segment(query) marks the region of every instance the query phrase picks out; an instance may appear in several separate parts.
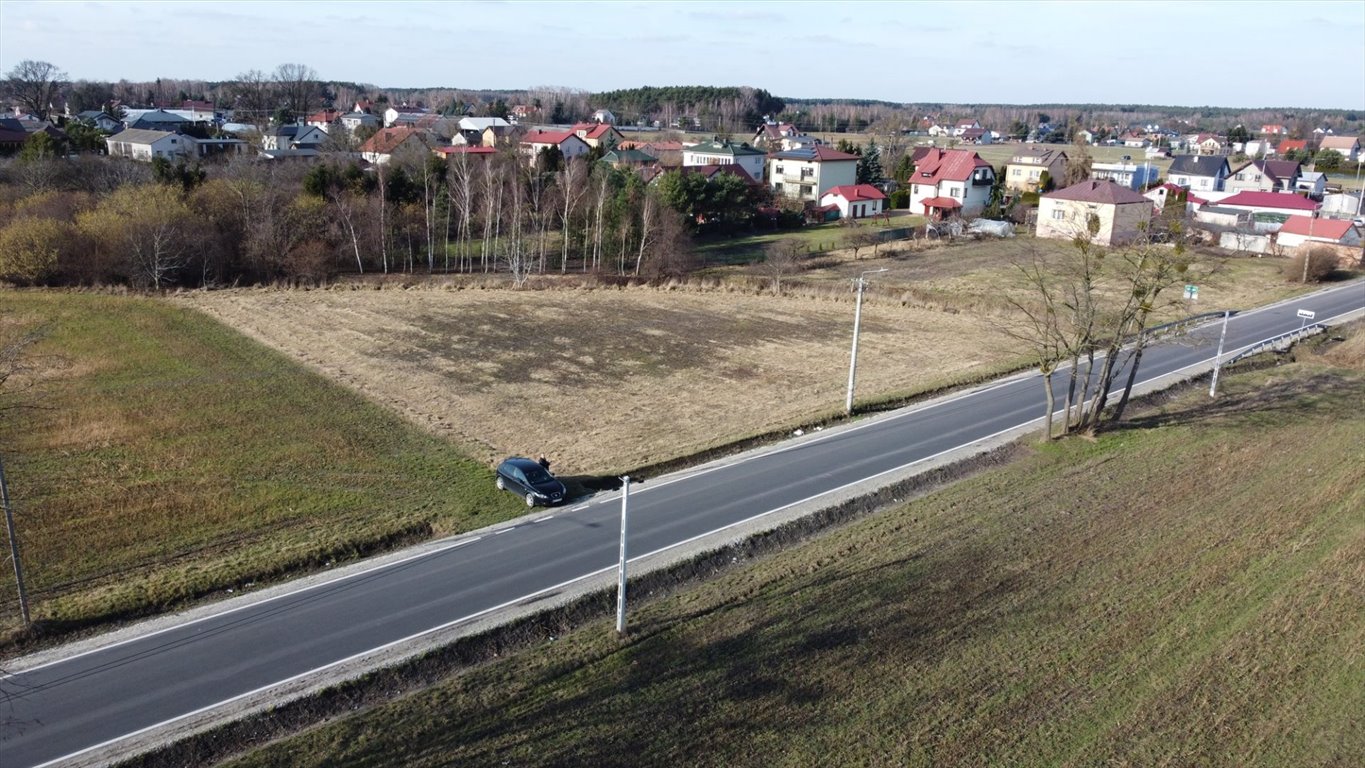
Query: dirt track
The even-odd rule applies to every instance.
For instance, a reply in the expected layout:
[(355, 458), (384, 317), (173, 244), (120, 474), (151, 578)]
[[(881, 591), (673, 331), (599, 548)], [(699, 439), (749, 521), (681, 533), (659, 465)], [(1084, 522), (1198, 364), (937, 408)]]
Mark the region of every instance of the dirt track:
[[(853, 309), (851, 297), (829, 300), (635, 288), (555, 291), (464, 290), (303, 291), (239, 290), (191, 294), (179, 299), (393, 408), (490, 462), (507, 454), (547, 453), (562, 473), (608, 473), (667, 460), (750, 435), (788, 426), (843, 407)], [(869, 302), (864, 311), (858, 386), (860, 398), (924, 388), (998, 365), (1012, 356), (1006, 335), (971, 317)]]

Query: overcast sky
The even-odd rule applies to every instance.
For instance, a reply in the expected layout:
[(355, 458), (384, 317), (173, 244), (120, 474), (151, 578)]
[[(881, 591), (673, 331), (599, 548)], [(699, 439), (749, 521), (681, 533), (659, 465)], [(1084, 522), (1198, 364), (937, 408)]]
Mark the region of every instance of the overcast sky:
[(315, 67), (320, 77), (392, 87), (444, 86), (490, 90), (562, 85), (594, 91), (650, 85), (752, 85), (786, 97), (849, 97), (904, 102), (1001, 103), (1110, 103), (1362, 109), (1365, 100), (1365, 0), (1274, 2), (875, 2), (384, 2), (43, 2), (0, 0), (0, 70), (7, 71), (24, 58), (51, 61), (76, 79), (149, 81), (160, 76), (225, 81), (244, 71), (295, 61)]

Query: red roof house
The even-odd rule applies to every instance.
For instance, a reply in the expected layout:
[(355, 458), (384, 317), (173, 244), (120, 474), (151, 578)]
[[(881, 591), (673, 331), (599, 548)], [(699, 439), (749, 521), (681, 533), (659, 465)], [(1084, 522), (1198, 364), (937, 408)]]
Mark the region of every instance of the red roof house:
[(1286, 247), (1294, 247), (1307, 242), (1324, 243), (1336, 245), (1357, 246), (1361, 244), (1361, 234), (1351, 221), (1315, 218), (1307, 215), (1292, 215), (1284, 223), (1277, 233), (1277, 244)]
[(926, 206), (924, 201), (935, 197), (949, 198), (957, 202), (965, 215), (972, 215), (983, 209), (989, 200), (990, 193), (995, 177), (993, 167), (972, 150), (945, 150), (932, 148), (917, 161), (915, 171), (908, 180), (911, 185), (910, 208), (911, 213), (930, 214), (929, 208), (943, 209), (952, 206)]
[(1235, 208), (1260, 213), (1277, 213), (1287, 215), (1293, 215), (1303, 213), (1312, 213), (1318, 209), (1318, 204), (1304, 197), (1291, 193), (1256, 191), (1243, 191), (1217, 202), (1219, 207)]
[(878, 215), (884, 210), (886, 203), (886, 196), (881, 190), (869, 184), (838, 185), (825, 192), (820, 199), (821, 205), (835, 205), (843, 218), (854, 219)]

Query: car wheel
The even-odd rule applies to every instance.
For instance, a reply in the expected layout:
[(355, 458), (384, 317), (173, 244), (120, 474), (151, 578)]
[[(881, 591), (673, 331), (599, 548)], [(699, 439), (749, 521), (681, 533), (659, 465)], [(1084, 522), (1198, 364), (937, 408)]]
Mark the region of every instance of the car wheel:
[(498, 476), (495, 483), (498, 490), (505, 490), (505, 486), (504, 479), (500, 476)]
[(535, 507), (535, 498), (533, 494), (527, 493), (525, 497), (525, 502), (528, 507)]

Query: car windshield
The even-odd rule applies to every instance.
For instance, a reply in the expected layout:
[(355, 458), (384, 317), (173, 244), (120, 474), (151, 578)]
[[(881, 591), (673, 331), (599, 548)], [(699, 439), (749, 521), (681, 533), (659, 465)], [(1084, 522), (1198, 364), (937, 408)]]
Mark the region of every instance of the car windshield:
[(535, 484), (547, 481), (551, 478), (546, 471), (538, 467), (524, 469), (528, 482)]

